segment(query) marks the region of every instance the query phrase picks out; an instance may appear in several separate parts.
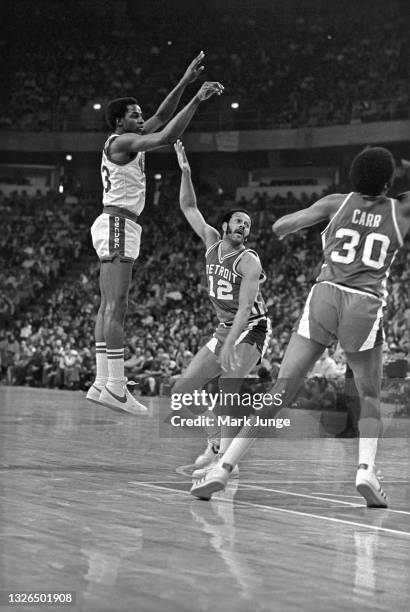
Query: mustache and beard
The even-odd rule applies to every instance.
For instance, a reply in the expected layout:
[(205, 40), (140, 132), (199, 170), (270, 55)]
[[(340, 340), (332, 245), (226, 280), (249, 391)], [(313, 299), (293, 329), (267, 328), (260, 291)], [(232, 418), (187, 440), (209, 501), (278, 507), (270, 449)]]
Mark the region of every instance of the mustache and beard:
[[(240, 235), (235, 233), (239, 230), (231, 229), (229, 225), (229, 223), (226, 232), (226, 236), (231, 237), (235, 236), (236, 239)], [(248, 241), (249, 233), (246, 237), (245, 234), (245, 229), (241, 234), (243, 241), (244, 244)]]

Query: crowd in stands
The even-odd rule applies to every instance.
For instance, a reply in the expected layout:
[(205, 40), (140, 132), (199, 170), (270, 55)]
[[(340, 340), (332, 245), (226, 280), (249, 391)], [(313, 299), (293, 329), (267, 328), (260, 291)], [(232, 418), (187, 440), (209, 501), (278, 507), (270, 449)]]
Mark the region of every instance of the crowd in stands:
[(160, 0), (154, 3), (108, 3), (99, 11), (93, 2), (88, 10), (86, 4), (70, 1), (63, 3), (38, 3), (29, 11), (17, 2), (13, 11), (3, 14), (3, 31), (0, 43), (6, 57), (0, 70), (5, 90), (1, 98), (0, 128), (14, 130), (102, 129), (102, 115), (92, 109), (92, 102), (103, 104), (106, 100), (124, 95), (137, 95), (146, 115), (151, 114), (165, 95), (178, 80), (190, 59), (202, 49), (206, 51), (206, 78), (221, 81), (225, 86), (225, 95), (208, 108), (219, 112), (219, 129), (235, 128), (235, 115), (230, 106), (233, 101), (238, 102), (237, 118), (243, 112), (258, 118), (259, 127), (298, 127), (400, 118), (408, 115), (410, 96), (408, 30), (406, 1), (349, 0), (339, 5), (318, 0), (309, 3), (285, 0), (277, 2), (239, 3), (233, 8), (231, 3), (194, 2), (187, 10), (187, 4)]
[[(5, 222), (0, 240), (0, 283), (3, 287), (0, 316), (0, 353), (2, 382), (7, 384), (78, 389), (86, 389), (94, 378), (94, 322), (99, 303), (98, 274), (99, 265), (96, 259), (86, 266), (84, 255), (90, 256), (89, 225), (100, 210), (93, 198), (81, 197), (77, 204), (67, 204), (63, 196), (50, 194), (32, 199), (22, 196), (1, 199), (0, 206)], [(205, 281), (203, 247), (178, 210), (176, 202), (162, 197), (153, 213), (154, 204), (148, 204), (141, 218), (143, 229), (141, 255), (134, 269), (126, 327), (126, 371), (129, 378), (138, 381), (141, 393), (154, 395), (164, 391), (184, 370), (198, 349), (209, 339), (216, 325), (216, 319), (208, 298)], [(273, 336), (264, 361), (253, 373), (268, 382), (276, 375), (293, 326), (300, 314), (310, 286), (317, 275), (321, 258), (320, 234), (317, 228), (304, 231), (279, 242), (270, 231), (275, 215), (274, 203), (261, 195), (247, 204), (254, 223), (248, 245), (258, 251), (268, 277), (262, 288), (273, 326)], [(391, 276), (386, 322), (386, 359), (402, 356), (409, 361), (410, 297), (410, 246), (408, 241), (395, 261)], [(343, 376), (344, 366), (340, 351), (331, 355), (327, 353), (311, 373), (332, 378)], [(215, 225), (223, 210), (232, 207), (233, 202), (225, 202), (225, 209), (208, 196), (200, 199), (199, 204), (209, 222)], [(76, 259), (84, 262), (73, 277), (64, 275)], [(303, 204), (289, 194), (286, 199), (299, 207)]]
[(28, 196), (24, 191), (20, 194), (13, 192), (10, 197), (5, 197), (0, 191), (0, 208), (2, 212), (3, 224), (0, 240), (0, 284), (2, 288), (0, 299), (0, 324), (10, 323), (16, 313), (29, 302), (34, 300), (63, 273), (69, 262), (78, 260), (89, 230), (89, 221), (86, 217), (87, 209), (83, 202), (74, 207), (66, 201), (66, 197), (51, 193), (43, 196), (39, 191), (34, 198)]

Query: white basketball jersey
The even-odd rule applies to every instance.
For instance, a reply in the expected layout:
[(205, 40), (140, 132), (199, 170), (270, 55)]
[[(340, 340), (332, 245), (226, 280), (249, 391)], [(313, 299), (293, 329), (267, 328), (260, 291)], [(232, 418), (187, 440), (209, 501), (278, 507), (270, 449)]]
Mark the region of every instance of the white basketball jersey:
[(140, 215), (145, 205), (146, 182), (145, 171), (145, 156), (144, 152), (130, 154), (130, 161), (123, 163), (114, 162), (109, 159), (110, 153), (110, 144), (120, 135), (116, 134), (112, 134), (107, 140), (103, 149), (101, 168), (101, 174), (103, 186), (103, 206), (113, 206), (127, 210), (136, 215)]

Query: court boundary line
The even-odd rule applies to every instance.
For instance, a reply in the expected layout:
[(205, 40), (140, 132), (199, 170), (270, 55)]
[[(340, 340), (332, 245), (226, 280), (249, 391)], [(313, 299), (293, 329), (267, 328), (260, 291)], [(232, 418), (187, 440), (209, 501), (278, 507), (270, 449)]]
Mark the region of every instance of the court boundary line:
[[(311, 498), (312, 499), (316, 499), (320, 501), (328, 501), (334, 503), (338, 503), (351, 506), (358, 507), (357, 503), (338, 500), (332, 499), (328, 497), (323, 498), (309, 494), (298, 493), (294, 492), (275, 489), (271, 489), (266, 487), (258, 487), (257, 484), (250, 484), (242, 483), (245, 488), (258, 490), (269, 491), (286, 495), (294, 496)], [(391, 512), (408, 515), (410, 515), (410, 511), (405, 511), (392, 508), (385, 508), (386, 511)], [(359, 499), (363, 499), (361, 496)], [(363, 507), (360, 504), (359, 507)]]
[[(352, 479), (340, 480), (331, 479), (318, 481), (317, 479), (311, 480), (299, 480), (295, 479), (281, 480), (254, 480), (253, 478), (252, 483), (257, 484), (259, 483), (264, 484), (316, 484), (321, 483), (348, 484), (352, 482)], [(192, 469), (196, 467), (194, 464), (187, 464), (185, 465), (177, 466), (174, 471), (179, 475), (187, 478), (191, 480), (193, 474), (186, 471), (189, 467)], [(409, 484), (409, 480), (394, 480), (384, 479), (383, 482), (387, 484)], [(244, 484), (246, 484), (246, 480), (251, 479), (250, 478), (240, 481)], [(164, 481), (152, 481), (155, 482), (166, 482)]]
[[(271, 481), (273, 480), (260, 481), (256, 481), (249, 479), (240, 478), (240, 483), (248, 486), (252, 485), (256, 486), (260, 483), (263, 484), (267, 483), (268, 484), (318, 484), (318, 480), (306, 481), (285, 480)], [(131, 484), (138, 484), (142, 483), (153, 484), (168, 483), (170, 484), (180, 482), (176, 480), (169, 480), (165, 479), (155, 480), (137, 481), (133, 480), (128, 482)], [(340, 481), (330, 480), (321, 480), (320, 483), (331, 483), (338, 484), (351, 483), (351, 480)], [(192, 482), (191, 475), (183, 474), (178, 474), (187, 478), (186, 482), (188, 483)], [(401, 484), (408, 481), (383, 481), (392, 484)], [(338, 495), (341, 497), (356, 497), (363, 500), (362, 496), (354, 495)], [(336, 494), (315, 492), (319, 495), (336, 495)]]
[(312, 490), (311, 495), (318, 495), (331, 496), (343, 498), (353, 498), (362, 500), (364, 498), (360, 495), (346, 495), (333, 493), (323, 493), (319, 491), (313, 491)]
[[(273, 458), (271, 459), (242, 459), (240, 464), (251, 463), (257, 464), (260, 463), (264, 463), (287, 462), (285, 463), (294, 462), (301, 462), (306, 463), (310, 462), (317, 463), (322, 463), (321, 459), (301, 459), (285, 458), (279, 459)], [(335, 459), (333, 458), (326, 459), (326, 463), (331, 462), (338, 463), (344, 466), (345, 462), (342, 460)], [(409, 462), (399, 461), (394, 461), (395, 465), (404, 465), (408, 466)]]
[[(337, 504), (340, 504), (357, 508), (358, 507), (363, 507), (362, 505), (354, 502), (344, 501), (340, 499), (332, 499), (331, 496), (339, 497), (348, 497), (363, 500), (362, 496), (352, 495), (339, 495), (331, 493), (320, 493), (313, 494), (299, 493), (292, 491), (281, 490), (260, 486), (260, 483), (277, 484), (306, 484), (313, 483), (318, 484), (317, 480), (313, 481), (263, 481), (251, 483), (248, 484), (246, 481), (241, 481), (241, 485), (249, 489), (256, 490), (279, 493), (280, 494), (299, 497), (303, 497), (320, 501), (326, 501)], [(387, 511), (398, 514), (410, 515), (410, 512), (391, 508), (386, 508)], [(180, 466), (180, 472), (177, 467), (175, 470), (179, 475), (188, 476), (185, 472), (181, 471), (185, 468), (194, 466), (188, 465), (186, 466)], [(338, 484), (351, 483), (351, 480), (341, 481), (333, 481), (319, 481), (324, 483), (328, 482)], [(150, 483), (155, 484), (155, 482), (166, 482), (164, 481), (150, 481)], [(327, 497), (321, 497), (321, 495), (325, 495)]]
[[(249, 489), (252, 489), (265, 491), (269, 491), (286, 495), (301, 497), (304, 497), (312, 499), (316, 499), (320, 501), (328, 501), (333, 503), (337, 503), (350, 506), (359, 507), (363, 507), (362, 504), (358, 504), (353, 502), (349, 502), (345, 501), (332, 499), (328, 497), (321, 497), (310, 494), (296, 493), (296, 492), (280, 490), (276, 489), (271, 489), (264, 487), (259, 487), (255, 485), (250, 484), (250, 485), (243, 483), (243, 486)], [(364, 500), (361, 496), (359, 499)]]
[[(317, 519), (344, 524), (356, 527), (367, 528), (372, 530), (384, 532), (397, 535), (410, 537), (410, 532), (391, 529), (363, 523), (359, 523), (352, 521), (308, 513), (271, 506), (238, 500), (235, 500), (234, 504), (254, 508), (259, 508), (273, 512), (278, 512)], [(169, 492), (182, 494), (186, 496), (188, 492), (163, 486), (139, 482), (141, 483), (135, 483), (145, 486)], [(390, 509), (382, 509), (387, 511)]]

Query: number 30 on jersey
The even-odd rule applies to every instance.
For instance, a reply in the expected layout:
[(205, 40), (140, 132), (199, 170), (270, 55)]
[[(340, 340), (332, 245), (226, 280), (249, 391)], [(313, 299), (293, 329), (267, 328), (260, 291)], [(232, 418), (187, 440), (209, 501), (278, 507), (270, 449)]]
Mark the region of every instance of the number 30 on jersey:
[[(372, 268), (377, 269), (382, 268), (385, 262), (390, 243), (390, 239), (386, 235), (374, 232), (372, 232), (365, 237), (361, 259), (364, 264)], [(357, 230), (346, 228), (339, 228), (335, 234), (335, 238), (347, 238), (339, 251), (332, 251), (330, 256), (333, 262), (344, 264), (350, 264), (354, 262), (356, 258), (361, 235)], [(379, 251), (377, 255), (373, 254), (377, 243), (379, 246)]]

